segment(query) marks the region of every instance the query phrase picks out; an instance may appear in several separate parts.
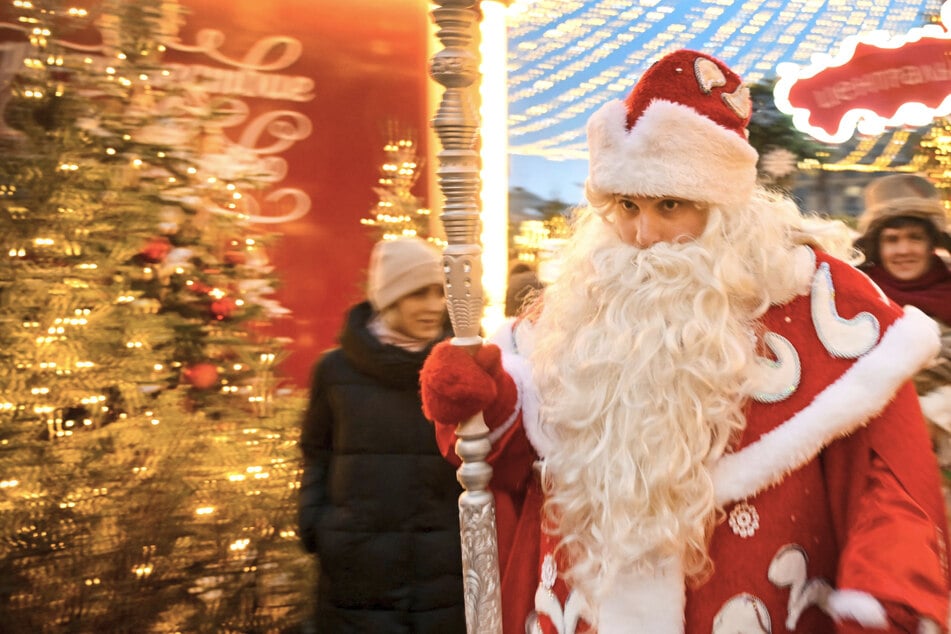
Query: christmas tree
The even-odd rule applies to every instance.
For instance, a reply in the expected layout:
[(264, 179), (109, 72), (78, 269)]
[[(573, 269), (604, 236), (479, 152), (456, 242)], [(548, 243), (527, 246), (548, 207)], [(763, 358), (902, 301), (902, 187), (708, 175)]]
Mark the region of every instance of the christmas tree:
[[(300, 621), (308, 599), (311, 570), (293, 531), (298, 468), (295, 437), (301, 399), (274, 400), (275, 370), (284, 353), (280, 342), (266, 335), (266, 323), (286, 312), (272, 297), (277, 281), (266, 254), (273, 237), (251, 223), (255, 188), (265, 186), (267, 174), (253, 154), (230, 142), (222, 131), (227, 109), (199, 86), (172, 84), (163, 60), (167, 42), (175, 37), (183, 16), (178, 3), (167, 0), (105, 0), (94, 15), (55, 0), (11, 3), (25, 35), (23, 66), (6, 87), (3, 135), (0, 139), (0, 374), (0, 621), (9, 632), (281, 631)], [(95, 54), (62, 44), (65, 37), (95, 29), (103, 41)]]
[(118, 130), (83, 130), (98, 106), (110, 107), (119, 96), (118, 82), (84, 83), (85, 78), (97, 76), (87, 58), (63, 53), (52, 38), (56, 8), (17, 3), (26, 23), (36, 24), (30, 35), (31, 50), (24, 60), (24, 70), (13, 79), (5, 120), (19, 135), (2, 139), (0, 173), (5, 193), (0, 218), (4, 258), (0, 259), (0, 336), (3, 342), (3, 408), (13, 419), (34, 418), (45, 424), (50, 437), (71, 435), (78, 426), (98, 426), (115, 418), (116, 412), (141, 406), (141, 387), (166, 377), (161, 349), (173, 342), (174, 334), (167, 319), (142, 317), (156, 311), (133, 287), (136, 279), (149, 273), (134, 258), (156, 226), (151, 204), (143, 204), (137, 181), (139, 166), (122, 151)]
[(378, 201), (367, 217), (361, 219), (361, 223), (374, 228), (373, 241), (410, 236), (415, 236), (439, 243), (431, 234), (429, 209), (420, 206), (421, 198), (413, 194), (412, 190), (420, 175), (420, 166), (417, 153), (417, 147), (412, 134), (401, 134), (391, 129), (383, 149), (385, 158), (381, 166), (378, 186), (372, 189), (378, 197)]

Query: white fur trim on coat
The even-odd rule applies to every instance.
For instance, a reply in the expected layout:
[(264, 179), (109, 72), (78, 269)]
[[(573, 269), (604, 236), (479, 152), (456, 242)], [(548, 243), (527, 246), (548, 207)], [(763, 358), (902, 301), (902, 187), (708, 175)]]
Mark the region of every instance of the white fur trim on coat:
[(866, 628), (883, 630), (888, 628), (888, 617), (885, 609), (876, 598), (863, 591), (843, 589), (833, 592), (829, 598), (827, 611), (835, 621), (842, 621), (849, 620), (854, 621)]
[(589, 161), (588, 189), (598, 195), (622, 194), (652, 196), (673, 196), (695, 201), (727, 206), (744, 204), (752, 194), (756, 180), (756, 166), (758, 155), (755, 149), (735, 132), (721, 126), (687, 106), (661, 100), (652, 102), (630, 130), (626, 129), (627, 106), (620, 100), (611, 100), (590, 117), (587, 126)]
[(624, 573), (618, 576), (602, 601), (599, 611), (598, 634), (624, 634), (637, 633), (676, 634), (684, 632), (685, 590), (684, 577), (680, 564), (670, 561), (651, 574), (641, 573)]
[(847, 435), (865, 424), (886, 407), (900, 387), (920, 368), (938, 353), (940, 346), (936, 323), (918, 309), (907, 305), (904, 315), (892, 324), (876, 347), (861, 357), (836, 381), (816, 396), (810, 404), (777, 427), (738, 452), (723, 456), (712, 471), (718, 504), (724, 505), (753, 496), (781, 480), (785, 475), (810, 461), (825, 447), (838, 438)]
[(512, 378), (517, 387), (523, 422), (523, 428), (530, 442), (540, 457), (545, 457), (551, 445), (551, 440), (542, 430), (540, 424), (540, 396), (533, 379), (531, 367), (527, 357), (530, 351), (533, 324), (527, 321), (517, 321), (510, 319), (505, 322), (489, 341), (499, 346), (502, 352), (503, 366)]

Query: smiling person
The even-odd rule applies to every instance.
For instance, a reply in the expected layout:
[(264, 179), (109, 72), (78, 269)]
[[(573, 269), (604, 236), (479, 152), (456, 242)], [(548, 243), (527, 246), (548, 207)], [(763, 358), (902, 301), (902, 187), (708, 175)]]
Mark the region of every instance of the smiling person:
[(866, 256), (862, 268), (890, 298), (902, 305), (912, 305), (944, 323), (951, 325), (951, 271), (937, 251), (943, 249), (947, 258), (951, 249), (951, 237), (948, 233), (945, 207), (935, 186), (924, 177), (914, 174), (893, 174), (873, 180), (865, 189), (865, 209), (859, 220), (859, 230), (862, 234), (855, 244)]
[(441, 458), (428, 421), (422, 416), (418, 382), (420, 369), (432, 346), (449, 335), (440, 254), (427, 243), (414, 237), (378, 242), (370, 253), (367, 299), (350, 310), (339, 338), (339, 346), (325, 353), (315, 366), (300, 442), (304, 466), (299, 499), (299, 531), (304, 547), (317, 555), (319, 570), (316, 631), (337, 634), (391, 632), (411, 634), (465, 633), (464, 603), (457, 501), (461, 490), (452, 467)]
[(752, 103), (740, 77), (713, 56), (682, 49), (662, 57), (644, 73), (626, 99), (609, 101), (588, 120), (589, 170), (586, 192), (589, 204), (578, 213), (560, 263), (561, 275), (547, 286), (537, 304), (473, 355), (443, 342), (435, 347), (421, 373), (423, 403), (444, 453), (452, 461), (455, 425), (481, 410), (491, 431), (492, 489), (499, 503), (498, 526), (504, 634), (593, 632), (670, 634), (944, 632), (948, 609), (947, 534), (938, 471), (910, 378), (936, 355), (939, 344), (935, 323), (919, 310), (889, 301), (857, 269), (822, 249), (792, 201), (756, 184), (757, 154), (746, 139)]
[(939, 322), (942, 335), (942, 352), (937, 362), (930, 365), (915, 376), (915, 383), (924, 413), (931, 425), (932, 439), (942, 468), (951, 469), (951, 270), (946, 260), (951, 249), (951, 239), (947, 227), (947, 213), (938, 191), (930, 181), (920, 175), (910, 174), (893, 174), (873, 180), (865, 189), (865, 209), (859, 220), (859, 228), (862, 234), (855, 244), (864, 253), (865, 261), (861, 267), (889, 298), (899, 304), (915, 306)]

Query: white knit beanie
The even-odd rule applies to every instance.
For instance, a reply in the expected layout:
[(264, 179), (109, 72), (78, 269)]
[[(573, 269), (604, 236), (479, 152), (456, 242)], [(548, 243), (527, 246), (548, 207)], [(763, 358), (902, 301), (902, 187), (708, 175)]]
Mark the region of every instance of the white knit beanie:
[(418, 238), (400, 238), (393, 240), (384, 240), (377, 243), (370, 254), (367, 296), (375, 310), (381, 311), (405, 296), (425, 286), (443, 283), (443, 269), (439, 252), (427, 242)]

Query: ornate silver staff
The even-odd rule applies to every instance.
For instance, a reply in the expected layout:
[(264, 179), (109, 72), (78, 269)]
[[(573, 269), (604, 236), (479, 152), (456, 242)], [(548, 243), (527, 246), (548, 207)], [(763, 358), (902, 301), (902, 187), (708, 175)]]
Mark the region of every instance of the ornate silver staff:
[[(480, 161), (475, 146), (479, 124), (478, 117), (470, 101), (471, 87), (480, 77), (472, 35), (479, 21), (478, 0), (437, 0), (431, 16), (439, 28), (437, 36), (444, 48), (432, 57), (430, 75), (445, 88), (433, 125), (442, 145), (438, 158), (437, 176), (445, 201), (441, 218), (449, 242), (443, 254), (447, 303), (454, 333), (452, 344), (475, 349), (482, 344), (480, 323), (483, 307), (481, 248), (479, 242), (480, 224)], [(459, 499), (461, 541), (467, 628), (468, 634), (502, 634), (498, 551), (493, 494), (487, 489), (493, 469), (484, 461), (491, 448), (483, 415), (479, 414), (458, 426), (456, 451), (463, 463), (456, 474), (465, 490)]]

